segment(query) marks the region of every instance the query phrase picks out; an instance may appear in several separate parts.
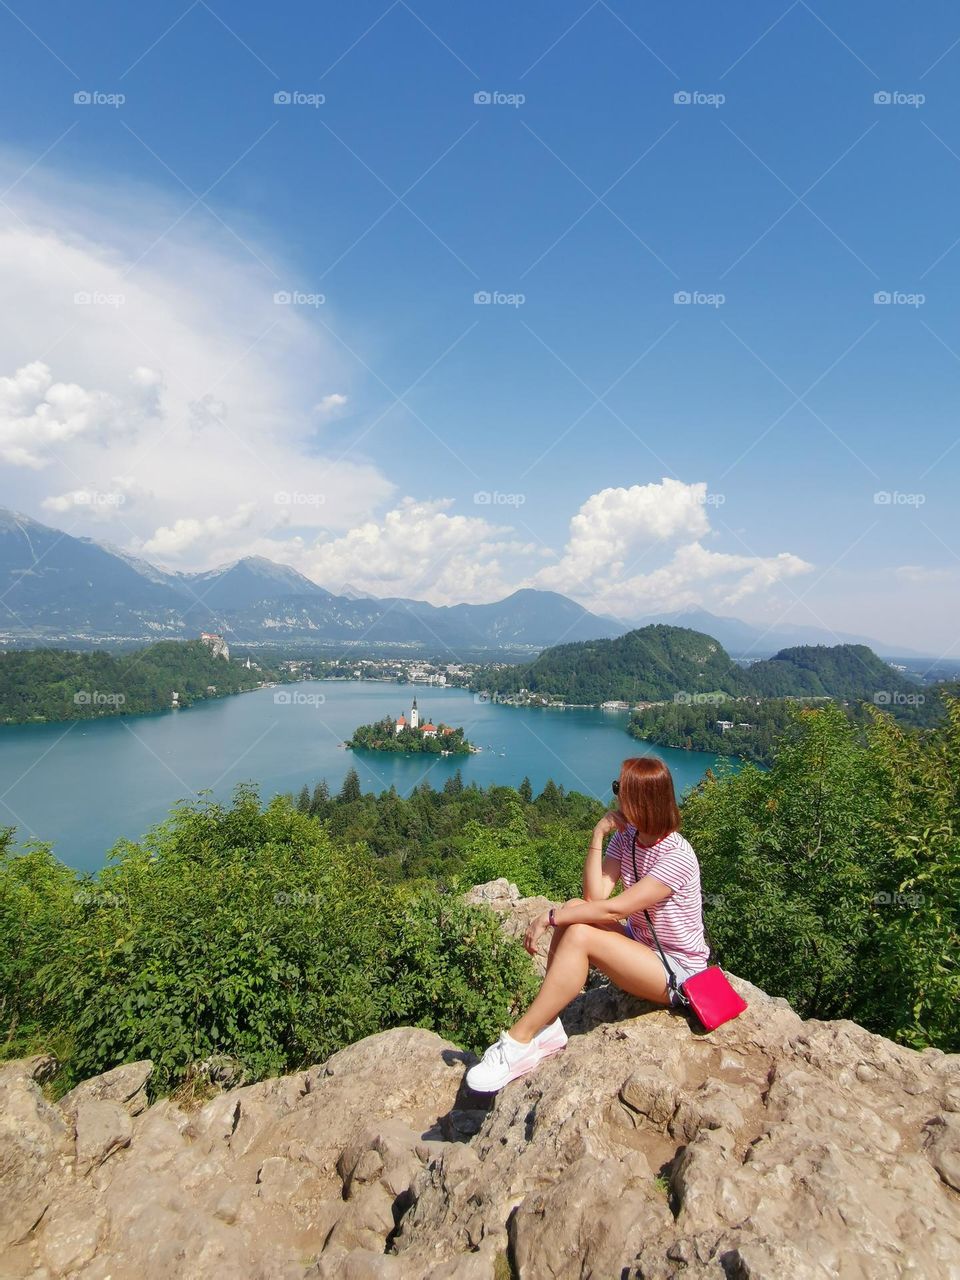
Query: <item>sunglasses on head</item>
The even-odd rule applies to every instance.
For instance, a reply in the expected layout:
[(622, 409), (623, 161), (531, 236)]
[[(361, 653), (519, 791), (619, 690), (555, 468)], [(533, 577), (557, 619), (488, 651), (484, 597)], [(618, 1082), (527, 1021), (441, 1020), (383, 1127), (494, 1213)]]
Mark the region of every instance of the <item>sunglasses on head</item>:
[(620, 785), (619, 779), (615, 779), (611, 784), (611, 790), (614, 795), (619, 795)]

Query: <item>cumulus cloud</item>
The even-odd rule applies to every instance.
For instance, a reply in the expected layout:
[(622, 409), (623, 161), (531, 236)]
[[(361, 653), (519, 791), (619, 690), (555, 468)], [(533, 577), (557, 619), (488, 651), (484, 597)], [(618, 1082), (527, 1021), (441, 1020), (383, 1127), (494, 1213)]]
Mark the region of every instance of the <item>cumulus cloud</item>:
[(250, 526), (255, 509), (254, 503), (244, 504), (230, 516), (224, 517), (215, 514), (204, 519), (180, 518), (170, 526), (162, 526), (139, 548), (145, 556), (155, 556), (166, 559), (178, 557), (201, 541), (205, 546), (222, 542), (226, 536)]
[(94, 433), (107, 429), (118, 422), (122, 403), (107, 392), (86, 389), (76, 383), (56, 381), (49, 366), (40, 360), (24, 365), (11, 376), (0, 377), (0, 458), (12, 465), (37, 469), (49, 465), (57, 450), (82, 435), (89, 441)]
[(354, 588), (380, 596), (415, 596), (440, 604), (497, 599), (513, 589), (505, 576), (503, 557), (530, 556), (536, 548), (512, 537), (513, 530), (480, 517), (451, 514), (452, 500), (419, 501), (408, 496), (379, 520), (364, 521), (340, 537), (321, 540), (302, 548), (294, 566), (319, 583), (334, 584), (349, 581)]
[(698, 605), (706, 607), (729, 606), (776, 583), (809, 571), (812, 566), (788, 551), (769, 556), (716, 552), (704, 547), (702, 539), (712, 534), (709, 511), (720, 504), (719, 496), (708, 493), (706, 482), (686, 483), (666, 477), (659, 483), (605, 489), (590, 497), (571, 520), (569, 537), (562, 556), (533, 576), (529, 584), (569, 594), (595, 610), (625, 619)]

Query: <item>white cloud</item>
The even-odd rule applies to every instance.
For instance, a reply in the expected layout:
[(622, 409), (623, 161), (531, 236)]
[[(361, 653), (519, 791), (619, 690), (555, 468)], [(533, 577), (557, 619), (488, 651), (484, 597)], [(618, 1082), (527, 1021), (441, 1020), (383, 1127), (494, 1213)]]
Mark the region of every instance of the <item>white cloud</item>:
[(251, 525), (255, 507), (252, 502), (242, 505), (232, 516), (226, 517), (214, 515), (202, 520), (191, 518), (179, 518), (171, 527), (161, 526), (139, 549), (145, 557), (156, 556), (160, 558), (178, 557), (198, 543), (220, 542), (227, 535)]
[(493, 524), (482, 517), (451, 514), (452, 500), (419, 501), (408, 497), (378, 520), (364, 521), (342, 536), (323, 540), (302, 548), (294, 565), (309, 577), (333, 589), (346, 580), (357, 589), (381, 596), (412, 596), (440, 604), (497, 599), (513, 589), (504, 574), (502, 556), (529, 556), (536, 548), (512, 538), (510, 527)]
[(686, 483), (665, 477), (660, 483), (606, 489), (590, 497), (571, 520), (569, 539), (558, 561), (535, 574), (529, 584), (570, 594), (592, 609), (629, 621), (647, 613), (667, 612), (695, 605), (713, 608), (729, 606), (780, 581), (810, 571), (811, 565), (786, 551), (773, 556), (721, 553), (704, 548), (701, 539), (712, 534), (709, 510), (722, 504), (720, 496), (708, 493), (706, 482)]
[[(268, 252), (247, 227), (239, 228), (267, 267), (199, 215), (177, 222), (180, 210), (153, 193), (99, 180), (95, 188), (34, 172), (13, 188), (14, 212), (0, 207), (0, 263), (5, 295), (0, 334), (0, 459), (17, 469), (16, 492), (0, 491), (0, 503), (24, 510), (72, 511), (71, 531), (111, 523), (111, 540), (132, 552), (161, 546), (185, 568), (206, 568), (214, 559), (246, 554), (257, 539), (318, 529), (341, 531), (381, 509), (393, 497), (394, 482), (364, 457), (327, 458), (316, 449), (316, 378), (343, 387), (350, 372), (320, 326), (296, 307), (276, 305)], [(276, 492), (295, 488), (323, 495), (323, 502), (290, 510), (275, 500)], [(114, 477), (126, 476), (125, 500), (111, 505), (86, 502), (81, 495), (109, 492)], [(8, 186), (26, 167), (0, 155), (0, 187)], [(344, 390), (324, 400), (335, 414), (347, 399)], [(236, 515), (252, 503), (250, 519), (239, 523)]]
[(323, 397), (319, 403), (315, 406), (315, 412), (322, 417), (331, 417), (336, 415), (338, 411), (347, 405), (349, 397), (346, 395), (338, 393), (332, 393)]
[(77, 384), (55, 381), (49, 365), (37, 360), (23, 366), (11, 376), (0, 377), (0, 457), (11, 465), (37, 469), (49, 465), (57, 450), (82, 435), (88, 440), (97, 431), (108, 429), (118, 421), (121, 402), (104, 391), (88, 391)]

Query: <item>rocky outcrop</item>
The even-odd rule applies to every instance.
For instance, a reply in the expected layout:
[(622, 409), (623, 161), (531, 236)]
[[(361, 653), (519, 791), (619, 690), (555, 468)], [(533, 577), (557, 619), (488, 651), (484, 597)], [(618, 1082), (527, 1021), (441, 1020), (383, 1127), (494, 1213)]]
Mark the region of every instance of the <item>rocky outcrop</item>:
[[(803, 1021), (784, 1003), (734, 978), (751, 1005), (744, 1016), (706, 1036), (677, 1014), (645, 1005), (606, 985), (587, 990), (563, 1015), (571, 1039), (566, 1050), (490, 1099), (471, 1094), (462, 1078), (472, 1056), (424, 1029), (400, 1028), (366, 1038), (305, 1072), (224, 1092), (194, 1112), (166, 1100), (142, 1106), (148, 1063), (131, 1064), (80, 1086), (55, 1106), (42, 1095), (48, 1058), (6, 1064), (0, 1077), (0, 1276), (47, 1278), (207, 1277), (479, 1280), (631, 1277), (635, 1280), (801, 1280), (960, 1277), (960, 1059), (933, 1051), (914, 1053), (848, 1022)], [(515, 896), (514, 923), (533, 908)]]

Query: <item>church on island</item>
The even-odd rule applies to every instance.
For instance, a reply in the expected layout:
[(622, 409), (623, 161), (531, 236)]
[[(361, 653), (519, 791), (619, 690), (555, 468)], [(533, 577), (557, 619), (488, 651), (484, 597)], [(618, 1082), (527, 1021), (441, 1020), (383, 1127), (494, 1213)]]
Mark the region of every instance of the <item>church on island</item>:
[(404, 729), (418, 730), (425, 737), (436, 737), (439, 732), (447, 736), (455, 731), (449, 726), (437, 726), (429, 722), (421, 723), (419, 710), (416, 697), (414, 697), (410, 711), (409, 718), (401, 714), (395, 722), (395, 734), (399, 735)]

